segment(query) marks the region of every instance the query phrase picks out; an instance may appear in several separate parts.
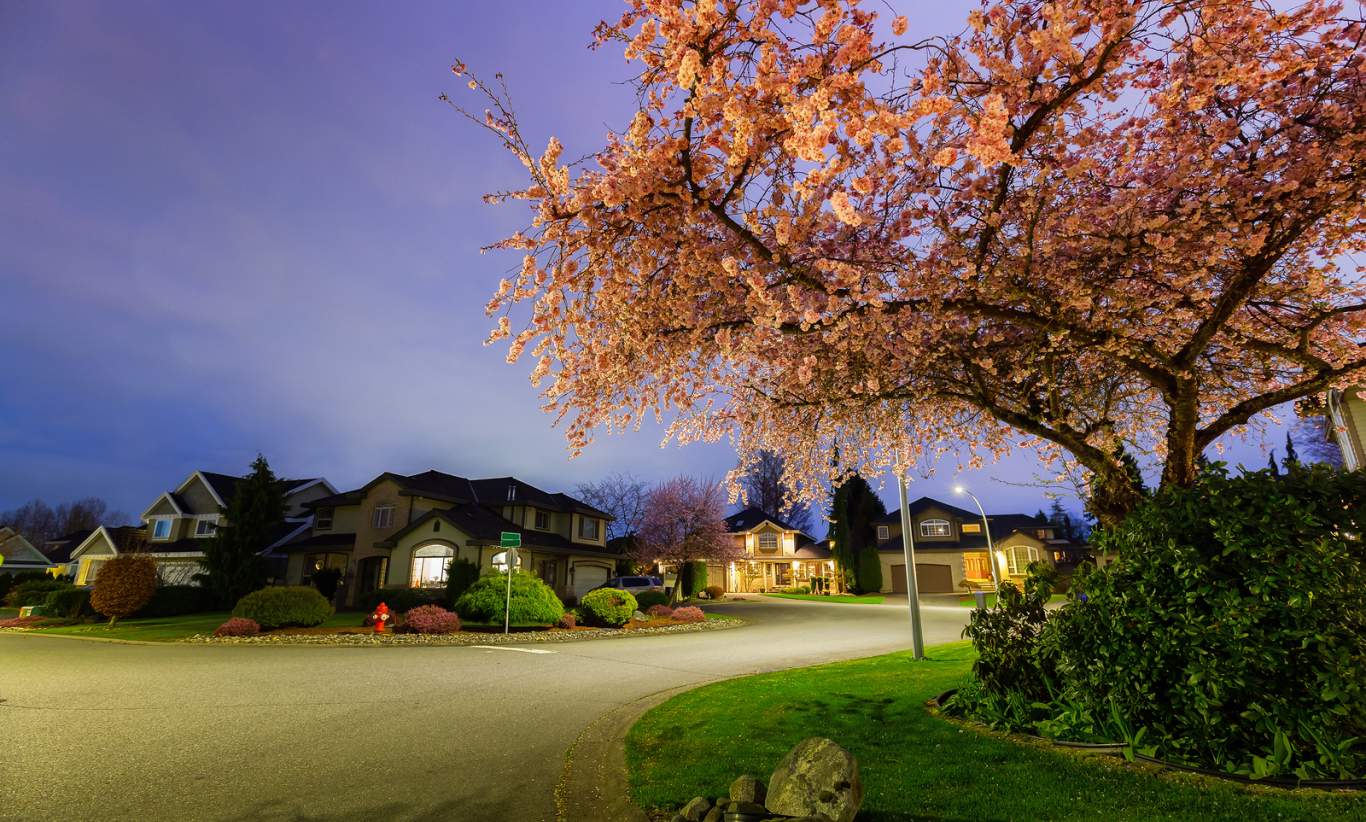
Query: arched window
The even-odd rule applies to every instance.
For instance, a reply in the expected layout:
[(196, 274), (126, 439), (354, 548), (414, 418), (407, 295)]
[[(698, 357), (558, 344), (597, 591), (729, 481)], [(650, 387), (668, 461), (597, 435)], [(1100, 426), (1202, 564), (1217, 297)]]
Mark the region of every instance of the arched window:
[(942, 519), (927, 519), (920, 522), (920, 532), (922, 537), (947, 537), (952, 535), (950, 523), (946, 520)]
[(1040, 553), (1035, 547), (1020, 545), (1007, 549), (1008, 570), (1009, 574), (1022, 576), (1026, 574), (1029, 563), (1040, 559)]
[(410, 587), (417, 588), (430, 588), (441, 587), (446, 584), (448, 566), (456, 553), (451, 546), (443, 544), (429, 544), (417, 548), (413, 554)]

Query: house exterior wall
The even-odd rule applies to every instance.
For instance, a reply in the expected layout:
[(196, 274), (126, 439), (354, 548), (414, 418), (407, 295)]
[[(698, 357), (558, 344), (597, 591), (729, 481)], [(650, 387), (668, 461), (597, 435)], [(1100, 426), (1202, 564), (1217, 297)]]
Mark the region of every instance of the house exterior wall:
[[(963, 552), (980, 552), (976, 550), (920, 550), (918, 538), (915, 556), (916, 565), (943, 565), (949, 567), (955, 590), (962, 590), (961, 584), (965, 578), (965, 568), (963, 560)], [(879, 551), (879, 558), (882, 569), (882, 585), (879, 592), (884, 594), (893, 592), (894, 566), (905, 566), (905, 558), (903, 552)], [(897, 571), (896, 576), (902, 575), (903, 571)]]
[(316, 533), (341, 533), (356, 532), (359, 526), (361, 509), (361, 505), (349, 505), (333, 507), (333, 520), (331, 526), (326, 528), (320, 528), (315, 524), (312, 530)]
[(210, 491), (196, 475), (188, 485), (184, 486), (184, 490), (177, 493), (177, 497), (183, 500), (184, 514), (211, 514), (220, 513), (220, 507)]
[(304, 516), (309, 511), (303, 507), (306, 503), (320, 499), (333, 493), (324, 483), (319, 482), (289, 496), (286, 499), (286, 515), (290, 517)]
[(1348, 470), (1355, 470), (1366, 467), (1366, 389), (1358, 389), (1331, 392), (1329, 400), (1329, 417), (1333, 427), (1335, 439), (1343, 455), (1344, 467)]

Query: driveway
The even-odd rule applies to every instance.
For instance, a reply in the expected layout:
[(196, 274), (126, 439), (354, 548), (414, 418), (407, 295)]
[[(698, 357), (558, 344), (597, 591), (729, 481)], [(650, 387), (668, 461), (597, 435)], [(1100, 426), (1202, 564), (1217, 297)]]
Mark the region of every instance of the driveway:
[[(838, 605), (755, 597), (714, 607), (750, 622), (738, 630), (526, 646), (538, 652), (466, 647), (358, 647), (127, 645), (0, 634), (0, 788), (0, 819), (355, 820), (421, 819), (546, 821), (555, 818), (554, 792), (570, 745), (596, 718), (650, 694), (732, 676), (889, 652), (910, 646), (906, 604)], [(927, 605), (924, 614), (927, 645), (959, 639), (968, 609)]]

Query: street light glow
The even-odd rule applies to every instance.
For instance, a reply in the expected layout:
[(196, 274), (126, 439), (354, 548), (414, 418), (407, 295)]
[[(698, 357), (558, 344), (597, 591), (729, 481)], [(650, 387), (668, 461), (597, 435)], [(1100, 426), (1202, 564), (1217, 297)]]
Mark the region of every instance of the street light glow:
[(955, 485), (953, 489), (955, 494), (961, 495), (966, 492), (964, 486), (960, 485)]

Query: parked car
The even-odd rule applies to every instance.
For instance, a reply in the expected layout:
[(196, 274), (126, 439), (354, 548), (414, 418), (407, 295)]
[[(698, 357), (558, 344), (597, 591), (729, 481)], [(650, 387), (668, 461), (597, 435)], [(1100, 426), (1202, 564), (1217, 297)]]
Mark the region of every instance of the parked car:
[(623, 576), (609, 579), (598, 588), (609, 588), (622, 590), (634, 595), (649, 591), (664, 592), (662, 582), (658, 577), (644, 576)]

